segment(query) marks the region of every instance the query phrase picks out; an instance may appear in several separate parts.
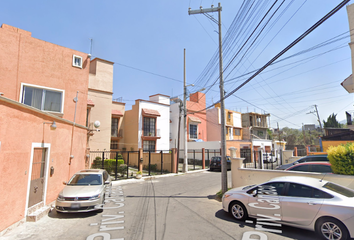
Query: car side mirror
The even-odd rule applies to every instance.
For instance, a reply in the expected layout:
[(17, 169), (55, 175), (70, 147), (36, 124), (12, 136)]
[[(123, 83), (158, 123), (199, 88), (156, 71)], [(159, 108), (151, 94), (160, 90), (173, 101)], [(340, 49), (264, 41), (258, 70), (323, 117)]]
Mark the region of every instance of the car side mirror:
[(62, 184), (67, 185), (67, 182), (65, 181), (62, 182), (64, 183)]
[(251, 192), (253, 193), (250, 193), (254, 196), (252, 197), (256, 197), (258, 194), (258, 190), (257, 189)]
[(109, 181), (105, 181), (105, 185), (107, 185), (111, 183)]

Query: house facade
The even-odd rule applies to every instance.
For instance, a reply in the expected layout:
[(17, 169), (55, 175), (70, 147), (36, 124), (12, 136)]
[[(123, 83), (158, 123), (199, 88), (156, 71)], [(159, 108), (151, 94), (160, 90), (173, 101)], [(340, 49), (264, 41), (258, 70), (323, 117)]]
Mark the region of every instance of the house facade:
[[(251, 149), (251, 142), (247, 139), (243, 139), (242, 117), (241, 113), (231, 110), (225, 109), (225, 116), (226, 136), (225, 134), (226, 140), (226, 147), (227, 155), (230, 155), (229, 148), (234, 147), (239, 151), (236, 151), (237, 157), (241, 157), (241, 149)], [(216, 104), (214, 108), (208, 109), (206, 113), (207, 119), (207, 131), (208, 141), (217, 142), (221, 142), (221, 111), (220, 104)]]
[(126, 110), (124, 116), (125, 119), (124, 124), (124, 149), (128, 151), (137, 151), (141, 148), (145, 151), (169, 150), (170, 130), (170, 97), (162, 94), (157, 94), (149, 97), (149, 100), (144, 100), (140, 99), (136, 100), (131, 110)]
[(2, 210), (2, 216), (0, 220), (0, 232), (25, 220), (36, 220), (35, 210), (48, 208), (55, 200), (63, 186), (62, 182), (67, 180), (77, 171), (85, 168), (86, 161), (87, 131), (86, 125), (88, 84), (90, 59), (87, 54), (41, 40), (32, 37), (30, 32), (4, 24), (0, 27), (0, 109), (1, 113), (0, 122), (0, 181), (1, 191), (5, 193), (0, 200), (0, 206)]
[[(205, 93), (197, 92), (190, 95), (188, 100), (186, 102), (187, 116), (186, 114), (187, 132), (187, 143), (196, 141), (207, 142), (207, 128), (206, 109)], [(184, 133), (184, 119), (182, 99), (174, 98), (171, 105), (170, 109), (170, 132), (171, 130), (170, 139), (170, 148), (178, 148), (178, 139), (180, 142), (179, 148), (184, 149), (185, 134)]]

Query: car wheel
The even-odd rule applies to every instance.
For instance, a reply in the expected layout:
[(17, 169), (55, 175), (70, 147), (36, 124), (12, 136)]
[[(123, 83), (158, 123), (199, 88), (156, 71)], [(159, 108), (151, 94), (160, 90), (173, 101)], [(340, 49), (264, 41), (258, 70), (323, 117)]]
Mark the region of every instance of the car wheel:
[(238, 220), (244, 220), (248, 218), (248, 214), (247, 210), (243, 204), (239, 202), (235, 201), (237, 202), (232, 202), (230, 207), (230, 211), (233, 217)]
[(332, 218), (322, 218), (324, 219), (320, 219), (316, 225), (316, 231), (323, 239), (330, 240), (344, 240), (348, 239), (349, 234), (347, 229), (344, 224), (337, 220)]

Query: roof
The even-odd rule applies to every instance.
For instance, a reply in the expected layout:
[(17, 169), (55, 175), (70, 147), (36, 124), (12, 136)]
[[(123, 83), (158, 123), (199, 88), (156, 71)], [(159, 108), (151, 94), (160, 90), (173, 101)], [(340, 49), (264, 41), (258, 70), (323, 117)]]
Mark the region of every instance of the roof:
[(95, 105), (93, 101), (90, 99), (87, 100), (87, 105), (94, 106)]
[(157, 116), (161, 116), (159, 112), (157, 110), (144, 108), (142, 110), (142, 114), (144, 115)]
[(193, 116), (189, 116), (189, 121), (201, 123), (201, 120), (197, 117)]
[(123, 116), (123, 113), (121, 111), (117, 110), (112, 110), (112, 113), (110, 114), (114, 115)]

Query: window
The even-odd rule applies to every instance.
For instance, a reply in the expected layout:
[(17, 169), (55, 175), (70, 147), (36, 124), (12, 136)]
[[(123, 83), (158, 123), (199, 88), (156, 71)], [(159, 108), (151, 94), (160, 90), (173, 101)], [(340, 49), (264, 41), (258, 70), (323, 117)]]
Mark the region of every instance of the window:
[(257, 131), (257, 135), (261, 137), (263, 136), (263, 131)]
[(82, 68), (82, 57), (75, 55), (73, 55), (73, 61), (72, 65), (75, 67)]
[(118, 149), (118, 141), (111, 141), (111, 149)]
[(329, 182), (322, 187), (328, 189), (344, 196), (349, 197), (354, 197), (354, 192), (353, 190), (336, 184)]
[(111, 127), (111, 137), (118, 137), (118, 128), (119, 118), (112, 118)]
[(63, 96), (64, 91), (62, 90), (53, 89), (45, 88), (38, 86), (30, 85), (23, 85), (22, 88), (22, 92), (21, 103), (28, 105), (43, 111), (57, 112), (62, 113)]
[(198, 133), (197, 135), (198, 131), (198, 125), (192, 124), (190, 124), (189, 131), (190, 139), (198, 139)]
[(144, 123), (143, 128), (144, 136), (156, 136), (155, 132), (155, 128), (156, 120), (155, 118), (144, 117)]
[(155, 151), (155, 141), (143, 141), (143, 150), (146, 151)]
[(311, 172), (315, 172), (328, 173), (332, 173), (332, 171), (331, 166), (327, 165), (312, 165), (312, 169)]
[(234, 128), (234, 135), (236, 136), (240, 136), (241, 134), (240, 133), (240, 129), (238, 129)]
[(310, 166), (308, 165), (303, 165), (301, 166), (297, 166), (290, 169), (288, 170), (291, 171), (297, 171), (310, 172)]
[(294, 183), (290, 183), (289, 185), (288, 194), (286, 195), (294, 197), (300, 197), (311, 198), (312, 196), (312, 194), (313, 188), (312, 188), (308, 186), (303, 185)]

